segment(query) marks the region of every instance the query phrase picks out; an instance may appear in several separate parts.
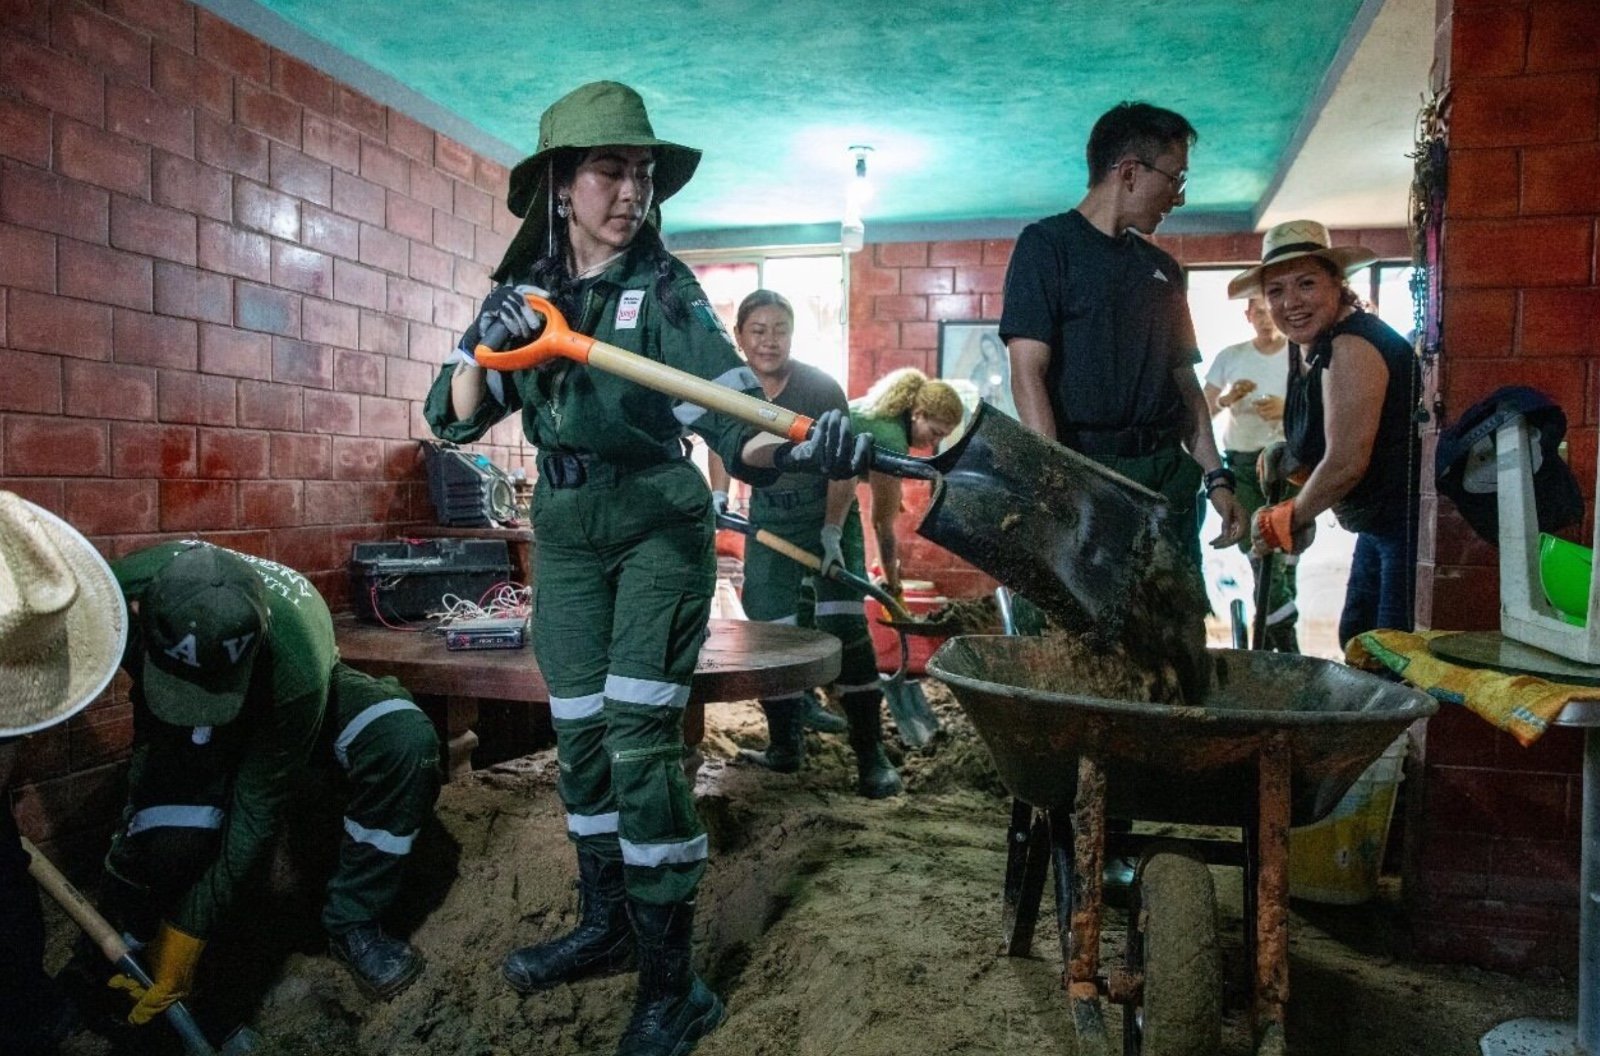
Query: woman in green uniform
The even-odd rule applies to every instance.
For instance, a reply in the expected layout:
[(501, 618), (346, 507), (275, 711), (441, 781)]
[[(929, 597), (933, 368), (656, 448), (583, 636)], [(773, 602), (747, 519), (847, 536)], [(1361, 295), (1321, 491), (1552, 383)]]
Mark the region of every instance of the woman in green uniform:
[[(848, 405), (853, 431), (871, 436), (878, 447), (904, 455), (911, 449), (933, 449), (961, 425), (965, 412), (959, 393), (946, 382), (930, 379), (916, 368), (900, 368), (879, 379), (864, 396)], [(902, 507), (901, 481), (897, 477), (875, 471), (870, 474), (873, 525), (885, 587), (892, 594), (899, 596), (902, 590), (894, 523)]]
[[(861, 596), (823, 576), (812, 576), (802, 565), (754, 541), (745, 548), (742, 601), (749, 619), (816, 627), (838, 638), (842, 645), (841, 674), (835, 685), (848, 719), (849, 741), (857, 757), (858, 793), (869, 798), (885, 798), (901, 791), (902, 781), (885, 754), (881, 739), (881, 689)], [(835, 565), (864, 576), (865, 554), (861, 520), (855, 504), (855, 482), (792, 473), (751, 491), (750, 521), (809, 552), (821, 554), (825, 572)], [(735, 339), (771, 403), (810, 417), (848, 409), (844, 394), (837, 382), (821, 370), (791, 359), (794, 308), (775, 291), (759, 290), (744, 298), (736, 314)], [(767, 750), (741, 752), (741, 756), (775, 771), (789, 774), (800, 769), (804, 754), (805, 696), (799, 694), (760, 701), (770, 727)], [(715, 502), (725, 509), (729, 477), (716, 455), (709, 462)]]
[(581, 911), (574, 931), (508, 955), (502, 974), (524, 994), (639, 959), (639, 992), (618, 1056), (687, 1052), (725, 1016), (721, 1002), (690, 969), (694, 894), (705, 867), (708, 842), (682, 768), (682, 720), (716, 582), (710, 490), (686, 454), (685, 429), (692, 429), (742, 478), (760, 484), (792, 470), (854, 476), (864, 464), (871, 445), (852, 437), (844, 415), (820, 419), (809, 440), (796, 445), (571, 361), (504, 374), (479, 368), (470, 354), (480, 341), (508, 349), (532, 341), (543, 322), (522, 296), (533, 286), (544, 289), (575, 330), (740, 391), (761, 392), (688, 268), (664, 250), (657, 207), (690, 180), (700, 151), (656, 138), (638, 93), (612, 81), (577, 88), (542, 113), (537, 151), (511, 172), (507, 206), (524, 221), (493, 277), (497, 283), (429, 393), (424, 414), (437, 435), (454, 442), (473, 442), (504, 417), (518, 412), (526, 436), (541, 452), (532, 518), (538, 540), (534, 648), (550, 693), (568, 832), (577, 849)]

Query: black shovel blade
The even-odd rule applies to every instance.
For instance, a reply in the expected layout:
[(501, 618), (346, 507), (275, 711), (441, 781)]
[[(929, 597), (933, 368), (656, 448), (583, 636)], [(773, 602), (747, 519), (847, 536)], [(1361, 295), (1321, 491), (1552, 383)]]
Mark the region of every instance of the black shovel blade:
[(972, 564), (1037, 605), (1070, 631), (1109, 638), (1119, 634), (1135, 582), (1144, 576), (1169, 509), (1162, 496), (1025, 427), (988, 403), (981, 403), (970, 426), (956, 444), (930, 461), (940, 475), (928, 510), (917, 532)]

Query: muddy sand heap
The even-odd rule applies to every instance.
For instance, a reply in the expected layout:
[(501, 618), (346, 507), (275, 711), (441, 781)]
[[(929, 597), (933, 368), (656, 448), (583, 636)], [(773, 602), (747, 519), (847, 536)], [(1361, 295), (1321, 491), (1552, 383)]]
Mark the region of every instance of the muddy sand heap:
[[(811, 735), (807, 770), (790, 777), (727, 764), (737, 747), (762, 744), (766, 727), (755, 704), (713, 705), (698, 792), (714, 852), (700, 893), (696, 953), (701, 972), (726, 1000), (730, 1018), (695, 1051), (706, 1056), (999, 1054), (1066, 1056), (1076, 1049), (1060, 981), (1060, 946), (1048, 903), (1029, 959), (1000, 957), (1000, 898), (1009, 802), (978, 739), (941, 685), (925, 683), (945, 730), (928, 752), (903, 757), (907, 795), (877, 803), (853, 796), (853, 759), (842, 738)], [(406, 909), (412, 939), (430, 960), (418, 982), (388, 1004), (369, 1003), (323, 950), (314, 864), (297, 881), (281, 860), (269, 894), (246, 900), (233, 927), (213, 941), (193, 1004), (214, 1022), (247, 1020), (268, 1039), (264, 1053), (329, 1056), (478, 1056), (610, 1054), (628, 1016), (635, 987), (632, 973), (595, 979), (521, 999), (499, 977), (499, 961), (509, 949), (562, 932), (576, 919), (575, 865), (555, 791), (553, 754), (547, 752), (502, 764), (445, 787), (433, 826), (420, 841)], [(1292, 924), (1290, 1043), (1297, 1056), (1468, 1053), (1483, 1030), (1512, 1015), (1573, 1015), (1572, 984), (1403, 962), (1393, 892), (1372, 907), (1300, 907)], [(1237, 870), (1217, 869), (1230, 1011), (1223, 1053), (1249, 1053)], [(62, 1050), (70, 1056), (100, 1056), (117, 1051), (100, 1036), (83, 1030)], [(1120, 962), (1125, 921), (1110, 911), (1102, 954), (1108, 964)], [(56, 960), (64, 958), (69, 925), (52, 919)], [(1106, 1018), (1115, 1035), (1121, 1016), (1112, 1008)]]

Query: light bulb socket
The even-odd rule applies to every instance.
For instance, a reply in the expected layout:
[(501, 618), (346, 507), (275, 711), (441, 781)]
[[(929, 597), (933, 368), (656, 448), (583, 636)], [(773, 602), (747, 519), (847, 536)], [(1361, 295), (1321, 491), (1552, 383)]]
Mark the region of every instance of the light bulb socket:
[(846, 220), (840, 227), (840, 243), (842, 251), (848, 254), (860, 251), (864, 246), (864, 224), (858, 220), (853, 222)]

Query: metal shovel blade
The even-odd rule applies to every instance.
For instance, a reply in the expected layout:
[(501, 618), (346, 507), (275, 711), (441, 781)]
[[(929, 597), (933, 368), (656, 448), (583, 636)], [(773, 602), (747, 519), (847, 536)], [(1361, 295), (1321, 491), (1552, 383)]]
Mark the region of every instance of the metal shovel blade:
[(882, 685), (884, 696), (899, 737), (909, 748), (920, 749), (931, 743), (940, 729), (938, 717), (929, 704), (921, 686), (918, 681), (884, 679)]
[(1034, 603), (1071, 631), (1113, 638), (1120, 630), (1133, 584), (1145, 574), (1168, 508), (1162, 496), (1029, 429), (987, 403), (981, 403), (970, 426), (956, 444), (930, 461), (939, 474), (929, 509), (917, 529), (921, 535), (966, 560)]

